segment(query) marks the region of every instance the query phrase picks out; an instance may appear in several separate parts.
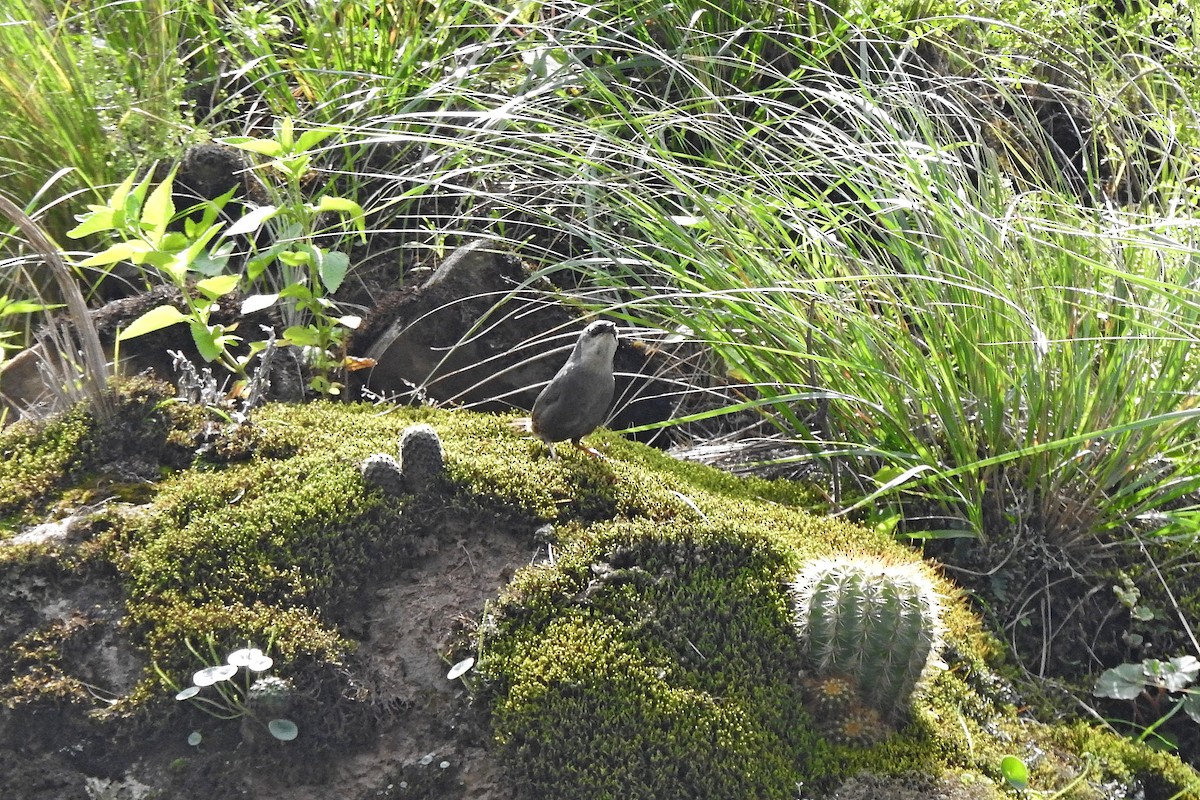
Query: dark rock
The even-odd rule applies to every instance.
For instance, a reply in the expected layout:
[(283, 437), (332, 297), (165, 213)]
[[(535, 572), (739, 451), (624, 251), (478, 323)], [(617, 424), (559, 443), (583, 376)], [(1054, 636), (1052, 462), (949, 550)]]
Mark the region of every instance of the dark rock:
[[(451, 403), (482, 410), (530, 409), (537, 394), (563, 364), (586, 320), (538, 288), (519, 260), (497, 243), (481, 238), (452, 252), (421, 286), (402, 289), (383, 299), (355, 333), (348, 349), (351, 354), (376, 360), (375, 368), (355, 375), (361, 382), (355, 389), (390, 398)], [(676, 398), (669, 376), (671, 360), (657, 350), (635, 342), (627, 332), (621, 338), (616, 359), (617, 380), (615, 413), (610, 414), (609, 427), (618, 428), (661, 421), (670, 418)]]

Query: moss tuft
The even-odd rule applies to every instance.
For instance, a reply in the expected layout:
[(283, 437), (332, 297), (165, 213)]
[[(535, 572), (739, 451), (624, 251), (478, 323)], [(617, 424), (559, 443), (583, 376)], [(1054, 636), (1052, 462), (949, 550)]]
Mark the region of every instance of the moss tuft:
[(133, 378), (121, 382), (111, 418), (97, 421), (85, 404), (79, 404), (63, 415), (43, 421), (19, 422), (0, 433), (0, 520), (8, 520), (10, 531), (54, 508), (64, 491), (73, 492), (71, 507), (92, 501), (100, 490), (82, 493), (76, 488), (81, 483), (104, 484), (104, 497), (108, 497), (110, 485), (142, 484), (160, 478), (163, 471), (181, 468), (191, 462), (194, 440), (203, 419), (195, 408), (169, 401), (174, 391), (170, 385), (144, 378)]
[(90, 438), (93, 431), (93, 420), (83, 409), (77, 409), (64, 416), (43, 422), (19, 422), (0, 433), (0, 519), (33, 514), (51, 492), (65, 485), (87, 459), (92, 450)]
[(484, 672), (494, 698), (496, 733), (534, 794), (567, 797), (792, 797), (799, 770), (794, 754), (813, 744), (798, 685), (799, 647), (792, 633), (782, 582), (791, 564), (787, 551), (750, 532), (699, 526), (615, 522), (592, 530), (576, 529), (556, 567), (531, 570), (520, 577), (497, 610), (497, 635), (485, 645)]

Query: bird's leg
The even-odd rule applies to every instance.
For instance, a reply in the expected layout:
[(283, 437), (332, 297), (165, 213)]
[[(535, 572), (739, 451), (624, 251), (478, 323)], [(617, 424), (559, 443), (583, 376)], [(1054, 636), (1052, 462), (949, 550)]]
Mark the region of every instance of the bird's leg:
[(580, 439), (572, 439), (572, 444), (578, 449), (591, 456), (599, 459), (603, 461), (608, 461), (607, 457), (599, 451), (589, 446), (584, 445)]

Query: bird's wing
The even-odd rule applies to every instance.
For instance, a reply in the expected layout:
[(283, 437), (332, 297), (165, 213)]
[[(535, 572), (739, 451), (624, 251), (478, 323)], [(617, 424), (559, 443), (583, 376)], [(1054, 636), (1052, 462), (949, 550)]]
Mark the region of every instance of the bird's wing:
[(560, 376), (556, 375), (554, 379), (549, 383), (544, 388), (535, 400), (534, 409), (536, 411), (558, 402), (563, 396), (568, 381), (564, 380), (559, 380)]

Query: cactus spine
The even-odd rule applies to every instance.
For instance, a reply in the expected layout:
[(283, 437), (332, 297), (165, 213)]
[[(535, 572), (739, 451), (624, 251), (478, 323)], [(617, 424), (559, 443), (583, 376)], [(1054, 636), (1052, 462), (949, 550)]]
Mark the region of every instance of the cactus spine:
[(371, 455), (360, 464), (360, 471), (366, 483), (379, 488), (387, 494), (398, 495), (403, 493), (404, 481), (399, 464), (393, 457), (380, 453)]
[(405, 429), (399, 441), (398, 458), (380, 453), (371, 455), (360, 464), (360, 469), (365, 481), (388, 494), (399, 496), (407, 492), (420, 492), (429, 489), (444, 471), (444, 457), (440, 439), (435, 429), (427, 424), (416, 424)]
[(927, 575), (916, 565), (892, 565), (872, 558), (822, 558), (807, 565), (797, 576), (792, 586), (794, 594), (794, 618), (798, 633), (813, 670), (819, 675), (844, 674), (857, 681), (863, 701), (894, 723), (905, 713), (912, 693), (936, 661), (943, 634), (938, 593)]
[(441, 441), (435, 429), (427, 424), (416, 424), (405, 429), (399, 441), (399, 466), (410, 491), (423, 491), (442, 475), (444, 467), (444, 458)]

